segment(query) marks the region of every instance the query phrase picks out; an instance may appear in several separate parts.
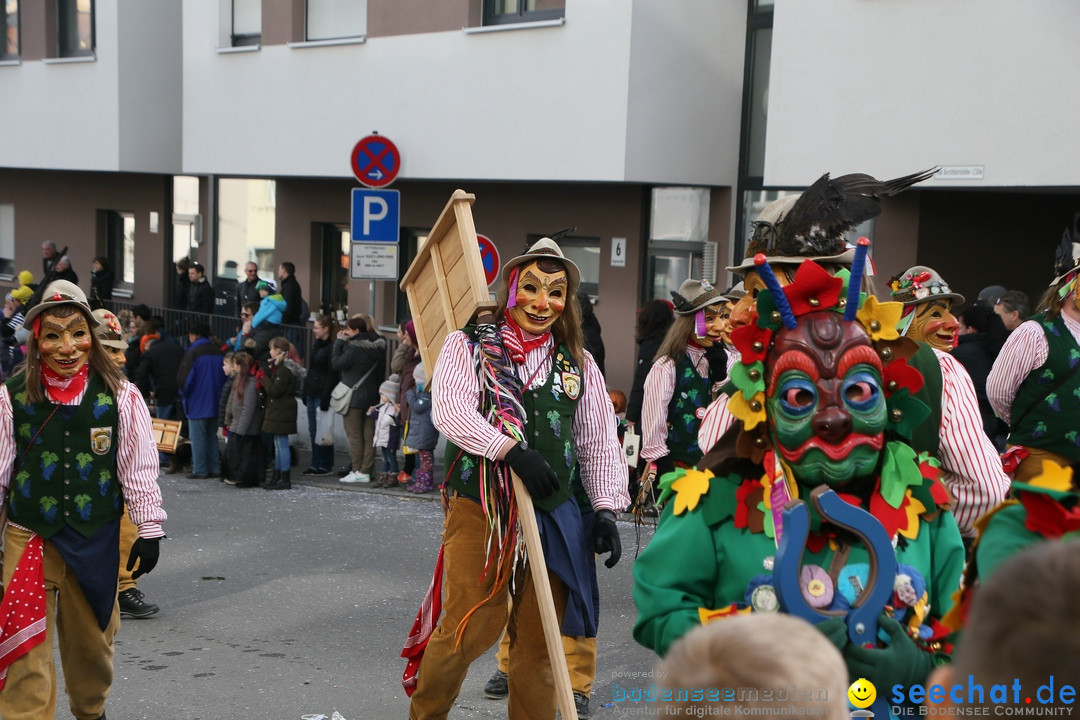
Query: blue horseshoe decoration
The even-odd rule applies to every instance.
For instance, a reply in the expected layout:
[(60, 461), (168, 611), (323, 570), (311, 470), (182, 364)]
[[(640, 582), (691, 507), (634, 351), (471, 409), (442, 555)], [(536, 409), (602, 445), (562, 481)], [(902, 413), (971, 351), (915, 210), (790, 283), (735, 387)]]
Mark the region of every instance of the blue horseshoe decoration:
[[(822, 484), (810, 493), (810, 499), (822, 517), (833, 524), (851, 531), (866, 546), (869, 558), (869, 570), (866, 586), (859, 594), (845, 618), (849, 639), (857, 645), (876, 643), (878, 617), (892, 596), (898, 567), (892, 543), (881, 523), (867, 511), (844, 501), (832, 490)], [(804, 596), (800, 582), (800, 568), (809, 530), (809, 512), (804, 501), (795, 498), (787, 503), (783, 511), (783, 531), (774, 563), (774, 583), (781, 609), (816, 625), (832, 617), (844, 617), (844, 610), (820, 610), (810, 605)]]

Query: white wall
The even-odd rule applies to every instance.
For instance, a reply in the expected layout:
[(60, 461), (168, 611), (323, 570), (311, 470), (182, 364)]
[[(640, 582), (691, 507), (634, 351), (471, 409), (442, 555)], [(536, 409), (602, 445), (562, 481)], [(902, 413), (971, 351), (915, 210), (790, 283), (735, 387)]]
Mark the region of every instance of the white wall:
[[(648, 102), (656, 87), (638, 82), (630, 99), (632, 29), (634, 54), (646, 60), (661, 60), (663, 69), (688, 67), (690, 79), (714, 77), (715, 67), (702, 31), (718, 13), (709, 11), (703, 20), (683, 11), (672, 19), (679, 24), (650, 33), (638, 29), (637, 22), (653, 22), (669, 6), (661, 0), (567, 0), (565, 26), (475, 34), (452, 32), (373, 38), (361, 45), (310, 48), (264, 47), (253, 53), (218, 53), (217, 9), (212, 3), (185, 3), (184, 170), (190, 173), (274, 174), (349, 177), (349, 155), (355, 142), (375, 129), (393, 140), (402, 153), (402, 178), (604, 181), (657, 178), (673, 182), (707, 182), (717, 151), (700, 147), (715, 131), (711, 97), (682, 83), (662, 88), (657, 102)], [(685, 108), (696, 127), (689, 136), (703, 141), (675, 154), (648, 142), (665, 129), (679, 141), (687, 138), (687, 120), (671, 125), (672, 113)], [(694, 42), (679, 44), (680, 26)], [(633, 122), (637, 137), (630, 143), (628, 125)], [(698, 0), (694, 6), (704, 10), (710, 3)]]
[(119, 170), (179, 174), (181, 168), (182, 78), (182, 42), (179, 30), (182, 22), (182, 4), (173, 0), (114, 0), (118, 3), (119, 47), (118, 83), (119, 91)]
[(1080, 66), (1080, 47), (1076, 34), (1080, 21), (1080, 4), (1073, 0), (913, 0), (874, 2), (863, 0), (776, 1), (765, 176), (766, 184), (804, 186), (825, 172), (865, 171), (883, 179), (934, 165), (983, 165), (986, 173), (982, 181), (934, 180), (927, 184), (949, 187), (1080, 185), (1080, 169), (1074, 154), (1080, 108), (1080, 95), (1075, 88)]
[(632, 52), (628, 72), (630, 81), (625, 179), (631, 181), (734, 186), (737, 181), (747, 3), (736, 0), (634, 0), (633, 5)]
[(97, 25), (97, 61), (50, 64), (38, 61), (0, 67), (0, 96), (3, 100), (4, 114), (3, 130), (0, 134), (0, 166), (82, 170), (116, 170), (118, 166), (118, 112), (116, 0), (100, 0), (96, 3)]

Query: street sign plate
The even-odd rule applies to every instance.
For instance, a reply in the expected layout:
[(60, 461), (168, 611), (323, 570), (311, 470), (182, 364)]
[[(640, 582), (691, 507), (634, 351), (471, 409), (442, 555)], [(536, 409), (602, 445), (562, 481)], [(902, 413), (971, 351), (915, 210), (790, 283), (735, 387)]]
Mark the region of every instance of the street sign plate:
[(400, 170), (401, 162), (400, 153), (393, 142), (381, 135), (370, 135), (363, 138), (355, 145), (351, 154), (351, 165), (353, 173), (361, 183), (368, 187), (378, 188), (387, 186), (395, 180)]
[(353, 243), (351, 249), (350, 278), (357, 279), (398, 280), (398, 245), (378, 242), (372, 243)]
[(395, 243), (399, 242), (400, 208), (400, 191), (353, 188), (351, 196), (351, 239), (355, 242), (372, 242)]

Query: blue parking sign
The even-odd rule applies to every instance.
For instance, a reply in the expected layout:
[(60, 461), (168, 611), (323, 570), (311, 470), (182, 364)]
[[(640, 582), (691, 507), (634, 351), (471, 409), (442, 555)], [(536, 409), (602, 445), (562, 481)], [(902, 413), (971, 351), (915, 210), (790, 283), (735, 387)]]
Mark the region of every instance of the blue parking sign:
[(353, 242), (390, 242), (397, 243), (399, 239), (400, 207), (400, 192), (396, 190), (353, 188), (352, 193), (351, 238)]

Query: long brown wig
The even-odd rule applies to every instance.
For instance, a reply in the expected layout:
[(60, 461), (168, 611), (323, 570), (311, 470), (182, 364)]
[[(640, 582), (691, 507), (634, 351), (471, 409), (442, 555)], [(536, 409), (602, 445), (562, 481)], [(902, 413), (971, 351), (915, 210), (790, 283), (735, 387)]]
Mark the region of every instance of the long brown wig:
[[(124, 377), (116, 366), (106, 349), (101, 344), (93, 330), (95, 320), (87, 317), (92, 343), (88, 363), (92, 372), (102, 378), (114, 396), (118, 396), (125, 381)], [(27, 399), (32, 403), (42, 402), (46, 396), (40, 378), (42, 360), (36, 337), (32, 331), (27, 340), (27, 350), (25, 364), (19, 372), (24, 373), (27, 380), (25, 384)], [(41, 313), (64, 319), (78, 313), (87, 314), (72, 305), (59, 305)]]

